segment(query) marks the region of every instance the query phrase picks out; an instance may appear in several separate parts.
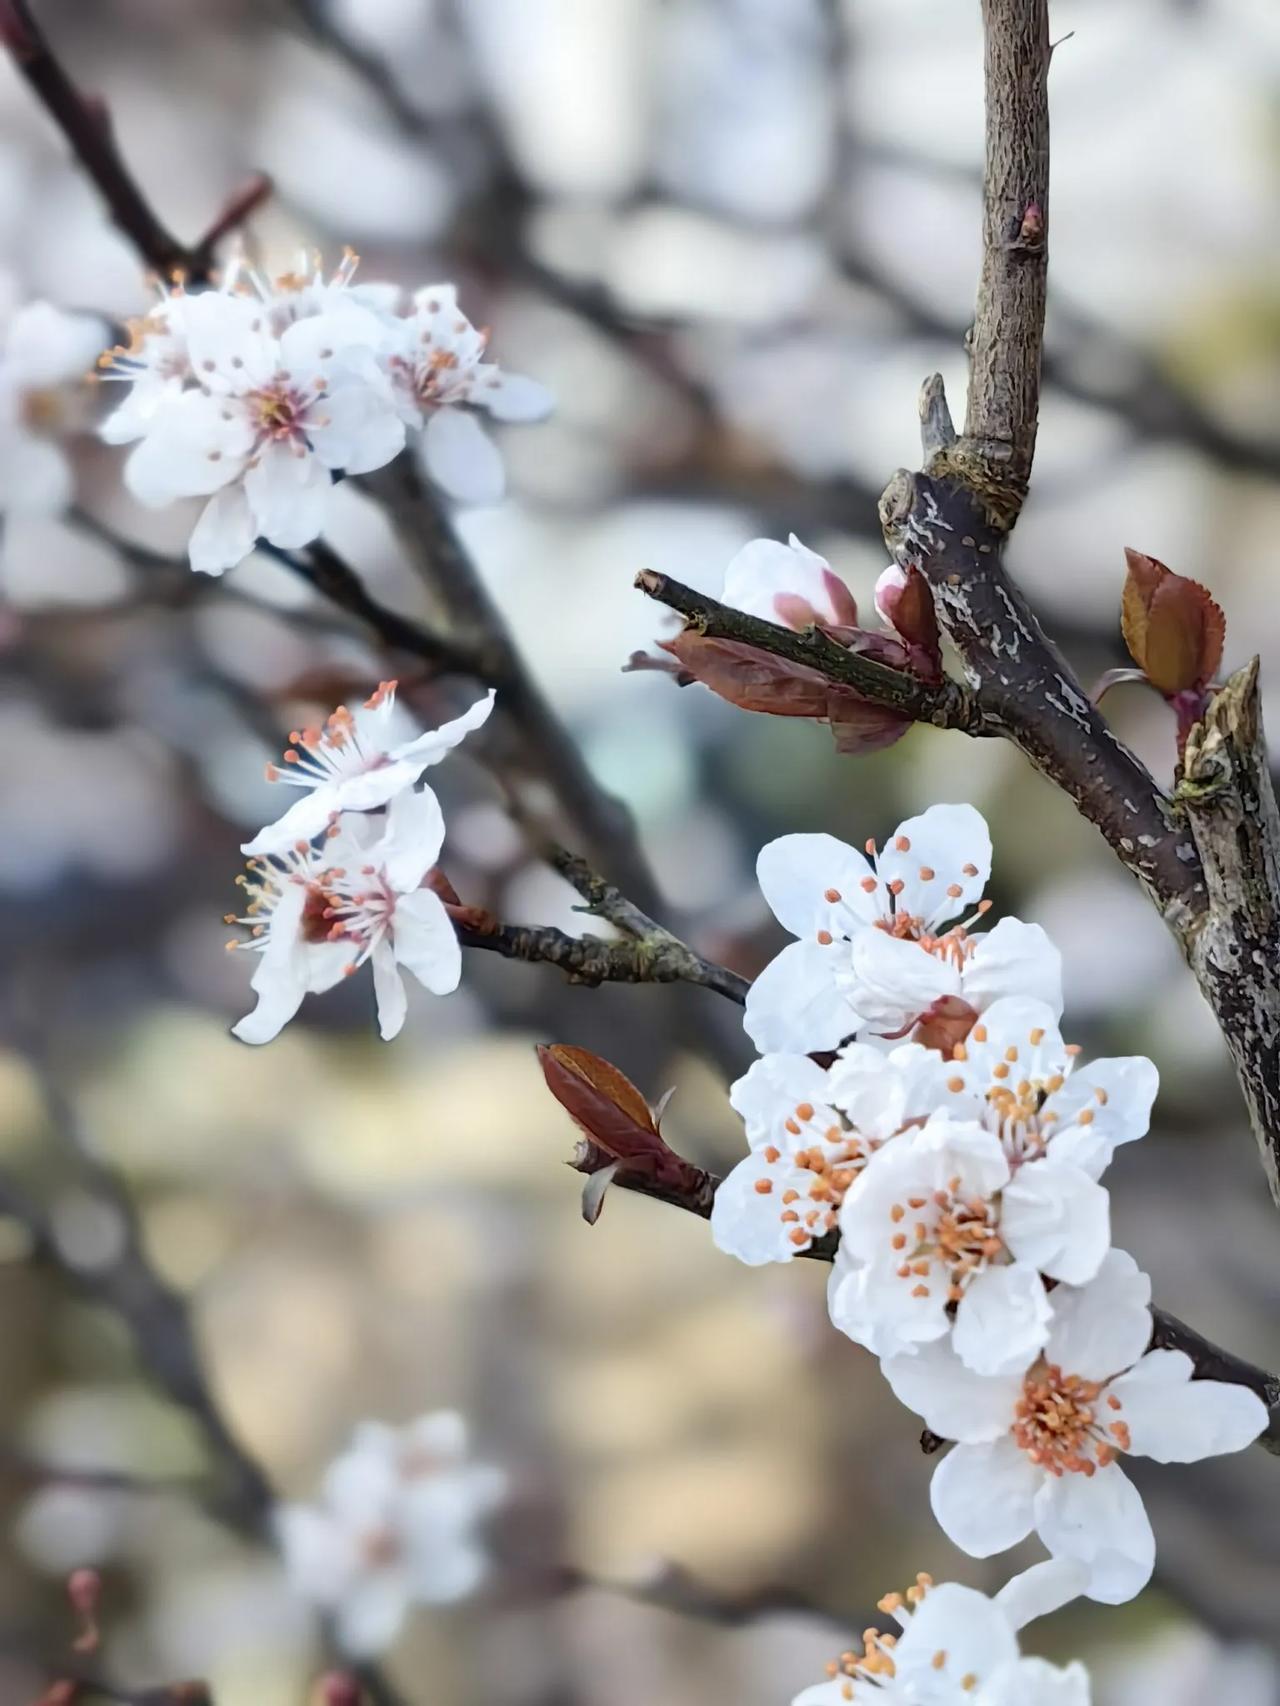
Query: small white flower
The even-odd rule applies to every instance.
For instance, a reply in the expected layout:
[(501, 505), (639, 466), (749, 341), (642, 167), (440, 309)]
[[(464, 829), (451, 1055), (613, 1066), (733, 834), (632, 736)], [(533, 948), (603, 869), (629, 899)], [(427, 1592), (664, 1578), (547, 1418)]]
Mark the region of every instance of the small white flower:
[(0, 514), (47, 516), (61, 513), (71, 500), (73, 484), (72, 466), (58, 440), (85, 427), (89, 392), (85, 382), (103, 338), (101, 323), (89, 316), (68, 314), (46, 302), (34, 302), (13, 311), (11, 301), (16, 289), (9, 280), (0, 279), (0, 297), (11, 298), (2, 308), (5, 324), (0, 352)]
[(1008, 917), (987, 933), (973, 934), (971, 926), (991, 905), (980, 898), (991, 870), (991, 843), (982, 815), (968, 805), (939, 805), (903, 823), (874, 862), (831, 835), (788, 835), (767, 844), (758, 856), (757, 873), (764, 896), (779, 921), (797, 938), (765, 968), (748, 993), (744, 1024), (760, 1050), (801, 1053), (832, 1048), (854, 1033), (902, 1036), (938, 1002), (957, 996), (979, 1013), (999, 997), (1018, 994), (1038, 998), (1061, 1012), (1061, 966), (1058, 952), (1040, 928)]
[(390, 741), (397, 682), (388, 680), (355, 712), (339, 706), (323, 726), (295, 731), (281, 764), (268, 766), (268, 779), (306, 790), (305, 796), (241, 848), (248, 855), (277, 854), (324, 832), (338, 813), (377, 810), (417, 782), (425, 769), (437, 763), (487, 720), (495, 702), (493, 691), (475, 702), (462, 716), (404, 742)]
[(270, 278), (248, 264), (242, 255), (233, 259), (223, 289), (241, 288), (241, 279), (266, 307), (272, 329), (278, 335), (297, 320), (354, 307), (377, 314), (389, 327), (401, 304), (402, 290), (393, 283), (354, 281), (359, 264), (359, 256), (349, 246), (332, 274), (326, 276), (320, 254), (305, 250), (300, 252), (293, 270)]
[(1012, 1165), (1045, 1156), (1056, 1163), (1069, 1162), (1095, 1179), (1105, 1171), (1118, 1147), (1146, 1135), (1158, 1084), (1158, 1069), (1145, 1057), (1116, 1057), (1078, 1065), (1078, 1047), (1063, 1042), (1055, 1011), (1045, 1003), (1012, 996), (992, 1003), (956, 1049), (945, 1076), (947, 1094), (942, 1104), (952, 1117), (978, 1119), (999, 1136)]
[(415, 292), (413, 313), (402, 320), (389, 360), (403, 420), (410, 426), (424, 426), (419, 451), (427, 476), (458, 501), (477, 505), (498, 502), (505, 490), (505, 474), (500, 453), (479, 424), (474, 411), (484, 408), (498, 421), (534, 423), (547, 417), (555, 403), (550, 391), (534, 380), (509, 373), (484, 360), (488, 334), (475, 328), (458, 307), (456, 288), (442, 283)]
[(142, 503), (159, 508), (183, 497), (209, 497), (188, 547), (193, 568), (219, 574), (248, 556), (258, 536), (286, 549), (306, 545), (324, 529), (335, 469), (356, 475), (385, 465), (404, 447), (404, 429), (375, 353), (386, 335), (380, 318), (354, 305), (296, 321), (275, 337), (262, 304), (247, 297), (213, 291), (181, 298), (180, 326), (195, 387), (168, 391), (148, 406), (143, 435), (125, 466), (126, 485)]
[(897, 1396), (939, 1436), (958, 1442), (936, 1468), (930, 1488), (933, 1512), (951, 1541), (972, 1555), (985, 1557), (1014, 1546), (1034, 1529), (1052, 1555), (1077, 1560), (1089, 1569), (1088, 1597), (1110, 1604), (1132, 1599), (1151, 1577), (1155, 1543), (1141, 1498), (1115, 1458), (1124, 1452), (1164, 1462), (1190, 1462), (1243, 1449), (1255, 1440), (1267, 1423), (1267, 1407), (1244, 1386), (1194, 1379), (1191, 1358), (1176, 1350), (1146, 1350), (1151, 1338), (1150, 1282), (1127, 1253), (1112, 1249), (1093, 1280), (1081, 1288), (1059, 1285), (1049, 1297), (1051, 1318), (1043, 1354), (1021, 1373), (990, 1378), (967, 1369), (951, 1345), (941, 1341), (921, 1348), (915, 1355), (889, 1358), (881, 1365)]
[(465, 1424), (454, 1413), (444, 1412), (424, 1417), (400, 1430), (369, 1422), (358, 1429), (351, 1447), (333, 1463), (326, 1475), (319, 1505), (282, 1505), (274, 1517), (287, 1571), (297, 1592), (333, 1615), (340, 1645), (354, 1658), (379, 1654), (394, 1641), (412, 1605), (454, 1602), (473, 1591), (485, 1574), (486, 1559), (477, 1537), (477, 1525), (499, 1503), (505, 1484), (500, 1472), (467, 1461)]
[(956, 1122), (941, 1114), (875, 1155), (846, 1195), (839, 1216), (841, 1240), (828, 1291), (833, 1324), (880, 1357), (913, 1355), (920, 1346), (947, 1338), (965, 1365), (984, 1374), (1022, 1373), (1044, 1344), (1049, 1333), (1050, 1303), (1040, 1274), (1080, 1284), (1096, 1275), (1111, 1242), (1108, 1193), (1078, 1168), (1046, 1159), (1012, 1169), (997, 1135), (974, 1122)]
[(420, 885), (439, 856), (445, 833), (443, 815), (431, 789), (401, 791), (391, 801), (383, 826), (374, 817), (344, 816), (321, 854), (295, 853), (293, 866), (277, 857), (253, 864), (259, 907), (236, 921), (255, 927), (265, 917), (265, 932), (244, 945), (262, 950), (252, 986), (258, 998), (256, 1009), (232, 1029), (245, 1042), (260, 1044), (272, 1040), (299, 1009), (306, 994), (326, 991), (370, 961), (382, 1038), (391, 1041), (402, 1028), (408, 1004), (398, 967), (403, 966), (432, 994), (451, 994), (461, 978), (461, 949), (440, 896)]
[(996, 1706), (1090, 1706), (1088, 1673), (1077, 1663), (1063, 1669), (1020, 1655), (1018, 1632), (1031, 1620), (1054, 1611), (1080, 1594), (1084, 1572), (1069, 1563), (1050, 1560), (1015, 1577), (994, 1598), (957, 1583), (934, 1584), (925, 1574), (904, 1594), (889, 1594), (879, 1601), (879, 1610), (895, 1618), (903, 1632), (899, 1638), (866, 1632), (863, 1652), (848, 1651), (831, 1668), (832, 1680), (801, 1692), (792, 1706)]
[(806, 1056), (766, 1055), (732, 1086), (729, 1099), (744, 1121), (750, 1152), (728, 1175), (717, 1191), (710, 1223), (717, 1247), (751, 1265), (792, 1259), (834, 1228), (841, 1201), (870, 1156), (913, 1121), (922, 1120), (944, 1094), (938, 1081), (946, 1068), (937, 1053), (910, 1046), (887, 1055), (855, 1043), (826, 1071)]
[(98, 365), (102, 381), (128, 384), (125, 396), (98, 428), (102, 441), (115, 445), (132, 443), (146, 436), (161, 405), (180, 394), (194, 379), (181, 319), (186, 297), (181, 287), (172, 290), (161, 287), (158, 302), (146, 315), (127, 322), (129, 341), (100, 355)]
[(725, 573), (723, 602), (750, 615), (800, 631), (815, 624), (856, 627), (858, 608), (847, 586), (824, 559), (805, 547), (793, 533), (787, 545), (765, 538), (750, 541), (734, 556)]

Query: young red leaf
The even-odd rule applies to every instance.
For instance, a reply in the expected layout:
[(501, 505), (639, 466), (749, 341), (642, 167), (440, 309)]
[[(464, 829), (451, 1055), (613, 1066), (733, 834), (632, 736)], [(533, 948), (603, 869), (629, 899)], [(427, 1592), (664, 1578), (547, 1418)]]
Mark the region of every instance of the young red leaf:
[(854, 755), (879, 751), (895, 743), (912, 725), (911, 720), (891, 710), (865, 700), (847, 688), (831, 687), (827, 697), (827, 714), (838, 753)]
[(658, 643), (678, 660), (687, 673), (723, 698), (745, 710), (779, 715), (824, 718), (828, 684), (817, 670), (760, 651), (741, 642), (710, 638), (689, 629), (672, 638)]
[(539, 1059), (548, 1088), (583, 1132), (598, 1146), (619, 1158), (630, 1158), (651, 1151), (658, 1132), (649, 1106), (639, 1090), (618, 1068), (589, 1051), (566, 1044), (538, 1047)]
[(1122, 629), (1127, 648), (1149, 681), (1166, 697), (1191, 690), (1203, 691), (1212, 681), (1221, 663), (1226, 624), (1221, 610), (1203, 585), (1177, 574), (1153, 557), (1126, 549), (1128, 572), (1122, 599)]

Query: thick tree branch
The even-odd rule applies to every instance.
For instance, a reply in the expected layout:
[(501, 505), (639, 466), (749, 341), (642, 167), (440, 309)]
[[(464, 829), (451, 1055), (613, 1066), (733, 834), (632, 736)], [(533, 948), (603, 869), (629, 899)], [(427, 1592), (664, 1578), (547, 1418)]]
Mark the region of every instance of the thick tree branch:
[(635, 984), (685, 982), (708, 988), (743, 1006), (748, 982), (724, 967), (707, 960), (664, 931), (660, 940), (607, 941), (593, 935), (573, 936), (553, 927), (496, 924), (492, 929), (456, 926), (458, 937), (464, 946), (498, 953), (507, 959), (551, 964), (565, 972), (570, 982), (594, 986), (606, 983)]
[(260, 173), (232, 198), (195, 246), (185, 245), (164, 226), (133, 176), (117, 146), (109, 112), (101, 99), (82, 92), (65, 68), (24, 0), (0, 0), (0, 39), (18, 69), (65, 138), (80, 165), (99, 190), (114, 223), (149, 267), (165, 279), (180, 276), (189, 284), (201, 285), (209, 278), (217, 243), (244, 222), (271, 193), (271, 181)]
[[(1243, 1385), (1256, 1393), (1268, 1407), (1269, 1422), (1257, 1443), (1270, 1453), (1280, 1456), (1280, 1377), (1216, 1346), (1176, 1318), (1154, 1307), (1151, 1347), (1182, 1350), (1193, 1362), (1196, 1377)], [(612, 1184), (708, 1219), (721, 1180), (706, 1172), (697, 1172), (701, 1187), (685, 1190), (641, 1173), (629, 1174), (621, 1167), (613, 1175)], [(835, 1233), (811, 1245), (802, 1255), (823, 1262), (833, 1262), (839, 1239)], [(592, 1147), (584, 1144), (573, 1164), (579, 1171), (594, 1172), (608, 1160), (597, 1151), (594, 1158), (581, 1152)]]
[(1273, 1199), (1280, 1205), (1280, 816), (1271, 779), (1258, 690), (1257, 658), (1230, 679), (1188, 738), (1176, 803), (1183, 809), (1202, 862), (1208, 906), (1186, 941), (1189, 960), (1218, 1017), (1239, 1075)]
[(687, 625), (710, 637), (737, 641), (817, 670), (826, 679), (851, 688), (868, 701), (892, 709), (913, 720), (977, 735), (988, 732), (978, 705), (963, 684), (950, 680), (930, 683), (838, 644), (816, 626), (800, 633), (745, 614), (663, 575), (646, 569), (636, 577), (636, 586), (650, 597), (685, 617)]

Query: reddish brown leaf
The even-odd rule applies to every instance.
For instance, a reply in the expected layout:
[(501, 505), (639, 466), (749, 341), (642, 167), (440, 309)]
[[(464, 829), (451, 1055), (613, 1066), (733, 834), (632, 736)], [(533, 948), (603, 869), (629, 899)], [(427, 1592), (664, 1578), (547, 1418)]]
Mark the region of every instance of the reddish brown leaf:
[(677, 658), (687, 673), (733, 704), (750, 711), (789, 716), (820, 718), (825, 716), (827, 684), (818, 671), (763, 652), (739, 642), (711, 638), (688, 629), (672, 639), (658, 643)]
[(827, 697), (827, 713), (837, 751), (843, 754), (863, 754), (884, 749), (896, 742), (912, 725), (910, 720), (893, 711), (866, 701), (847, 688), (831, 687)]
[(549, 1089), (589, 1139), (615, 1157), (630, 1158), (652, 1151), (655, 1141), (660, 1142), (650, 1109), (640, 1091), (616, 1067), (589, 1051), (568, 1045), (539, 1046), (538, 1057)]
[(1122, 599), (1122, 627), (1127, 648), (1150, 682), (1166, 697), (1210, 685), (1221, 663), (1226, 624), (1221, 610), (1203, 585), (1176, 573), (1153, 557), (1126, 549), (1128, 572)]

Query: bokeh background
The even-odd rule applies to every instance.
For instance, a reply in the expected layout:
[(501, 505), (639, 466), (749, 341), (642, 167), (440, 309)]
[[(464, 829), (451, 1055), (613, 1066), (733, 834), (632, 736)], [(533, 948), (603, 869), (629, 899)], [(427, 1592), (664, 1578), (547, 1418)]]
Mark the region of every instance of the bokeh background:
[[(59, 519), (5, 518), (0, 619), (0, 1175), (43, 1207), (82, 1286), (33, 1254), (20, 1217), (0, 1218), (0, 1701), (27, 1706), (67, 1643), (61, 1577), (88, 1562), (106, 1577), (106, 1669), (133, 1685), (203, 1674), (221, 1706), (298, 1706), (323, 1662), (314, 1627), (269, 1550), (238, 1539), (181, 1491), (207, 1471), (200, 1430), (148, 1380), (119, 1317), (93, 1295), (125, 1235), (101, 1188), (104, 1163), (128, 1181), (148, 1258), (191, 1305), (210, 1381), (236, 1432), (286, 1496), (306, 1497), (356, 1421), (457, 1404), (516, 1487), (487, 1591), (467, 1607), (417, 1615), (386, 1667), (414, 1706), (688, 1706), (712, 1698), (775, 1706), (813, 1680), (882, 1593), (922, 1569), (993, 1587), (1008, 1571), (956, 1555), (931, 1523), (916, 1433), (862, 1354), (829, 1329), (817, 1265), (749, 1272), (714, 1252), (703, 1224), (615, 1191), (594, 1229), (580, 1219), (569, 1121), (542, 1089), (533, 1043), (571, 1041), (606, 1053), (652, 1097), (675, 1085), (667, 1131), (690, 1156), (724, 1169), (741, 1145), (723, 1085), (746, 1055), (732, 1009), (708, 993), (568, 988), (555, 971), (470, 955), (461, 992), (440, 1002), (415, 989), (400, 1041), (377, 1043), (366, 984), (335, 991), (261, 1052), (231, 1041), (251, 968), (222, 947), (241, 839), (276, 809), (261, 768), (319, 680), (388, 673), (359, 631), (274, 565), (254, 558), (218, 584), (113, 548), (103, 529), (179, 557), (192, 517), (136, 511), (119, 486), (119, 453), (75, 439), (78, 510)], [(1114, 1165), (1115, 1224), (1168, 1308), (1262, 1364), (1280, 1364), (1277, 1229), (1222, 1043), (1157, 917), (1088, 827), (1008, 747), (920, 730), (875, 759), (838, 759), (825, 729), (756, 717), (622, 664), (663, 631), (663, 613), (630, 589), (645, 565), (712, 591), (742, 541), (793, 530), (842, 569), (865, 604), (882, 563), (874, 500), (894, 467), (916, 462), (915, 391), (937, 369), (958, 407), (979, 244), (980, 38), (976, 3), (929, 0), (50, 0), (35, 9), (76, 73), (108, 98), (123, 149), (167, 221), (193, 239), (252, 168), (277, 186), (248, 235), (252, 254), (281, 271), (301, 245), (359, 249), (367, 278), (455, 279), (502, 361), (556, 388), (554, 420), (505, 434), (511, 499), (460, 525), (533, 670), (605, 785), (627, 799), (668, 902), (700, 945), (749, 975), (781, 944), (751, 878), (757, 847), (782, 831), (821, 827), (860, 842), (934, 800), (973, 799), (993, 823), (998, 906), (1044, 922), (1066, 955), (1069, 1031), (1095, 1053), (1150, 1052), (1164, 1079), (1153, 1134)], [(1267, 709), (1280, 727), (1276, 545), (1280, 522), (1280, 18), (1274, 0), (1054, 0), (1051, 321), (1036, 484), (1011, 549), (1016, 572), (1087, 680), (1120, 660), (1117, 613), (1126, 544), (1206, 581), (1227, 611), (1229, 665), (1262, 651)], [(1157, 1584), (1123, 1612), (1080, 1606), (1036, 1637), (1094, 1664), (1101, 1706), (1192, 1706), (1211, 1689), (1237, 1706), (1277, 1706), (1280, 1478), (1258, 1453), (1141, 1477), (1160, 1541)], [(23, 293), (119, 321), (148, 302), (138, 267), (16, 75), (0, 66), (0, 257)], [(436, 773), (450, 819), (446, 867), (461, 894), (514, 920), (582, 927), (565, 886), (527, 858), (494, 781), (471, 751)], [(425, 596), (368, 496), (343, 487), (331, 537), (383, 600), (415, 612)], [(1107, 711), (1161, 777), (1173, 767), (1173, 724), (1159, 701), (1122, 687)], [(717, 1621), (640, 1603), (671, 1565), (693, 1577), (723, 1616)], [(424, 720), (467, 701), (467, 686), (420, 684), (407, 697)]]

